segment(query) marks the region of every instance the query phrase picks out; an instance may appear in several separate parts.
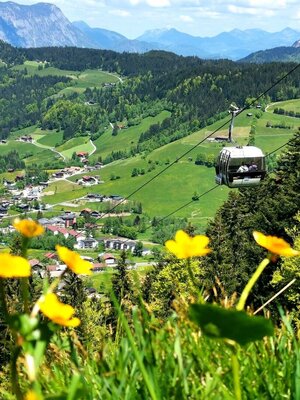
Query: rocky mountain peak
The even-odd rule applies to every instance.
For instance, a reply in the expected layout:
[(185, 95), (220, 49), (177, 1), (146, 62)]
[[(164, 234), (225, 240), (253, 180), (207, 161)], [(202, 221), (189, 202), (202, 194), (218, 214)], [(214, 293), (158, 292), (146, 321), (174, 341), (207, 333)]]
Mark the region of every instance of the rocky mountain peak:
[(81, 31), (74, 27), (57, 6), (49, 3), (39, 3), (32, 5), (22, 5), (12, 2), (0, 3), (0, 38), (16, 46), (25, 47), (56, 46), (54, 45), (79, 46), (84, 47), (88, 46), (92, 47), (92, 43), (88, 41)]

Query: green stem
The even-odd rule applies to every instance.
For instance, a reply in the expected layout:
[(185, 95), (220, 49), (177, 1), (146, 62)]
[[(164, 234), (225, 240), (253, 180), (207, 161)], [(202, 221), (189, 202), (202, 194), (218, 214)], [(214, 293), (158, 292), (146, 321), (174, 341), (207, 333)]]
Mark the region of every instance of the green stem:
[[(21, 278), (20, 287), (21, 285), (21, 293), (24, 305), (24, 312), (29, 315), (29, 279), (27, 278)], [(22, 247), (22, 251), (21, 254), (23, 258), (27, 259), (27, 250), (29, 242), (29, 239), (25, 237), (23, 237)]]
[(20, 347), (16, 347), (13, 352), (12, 354), (11, 361), (11, 378), (12, 390), (13, 392), (16, 396), (17, 400), (22, 400), (23, 398), (19, 383), (18, 376), (17, 366), (17, 362), (20, 352)]
[(6, 299), (4, 286), (3, 281), (0, 277), (0, 304), (1, 304), (4, 317), (4, 318), (7, 323), (9, 316), (9, 314)]
[(28, 278), (21, 278), (20, 281), (21, 293), (23, 301), (24, 307), (24, 312), (28, 314), (29, 314), (29, 282)]
[(131, 331), (127, 321), (114, 295), (112, 293), (113, 301), (114, 302), (118, 312), (125, 331), (127, 335), (130, 344), (137, 363), (140, 369), (145, 383), (148, 389), (150, 396), (152, 400), (156, 400), (159, 398), (158, 397), (152, 384), (149, 376), (146, 369), (139, 351), (135, 343), (134, 338)]
[(243, 310), (246, 302), (251, 290), (258, 279), (270, 261), (268, 258), (265, 258), (259, 265), (258, 267), (248, 282), (243, 291), (240, 298), (236, 308), (238, 310)]
[(235, 398), (236, 400), (240, 400), (242, 399), (240, 381), (240, 369), (239, 362), (237, 356), (238, 355), (234, 352), (233, 351), (231, 359), (233, 378), (234, 388)]

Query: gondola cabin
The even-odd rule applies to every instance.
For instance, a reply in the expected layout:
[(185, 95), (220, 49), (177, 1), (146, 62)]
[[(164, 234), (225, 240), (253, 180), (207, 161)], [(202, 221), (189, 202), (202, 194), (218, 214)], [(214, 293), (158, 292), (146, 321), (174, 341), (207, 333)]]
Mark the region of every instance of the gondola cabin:
[(265, 156), (260, 148), (252, 146), (239, 146), (235, 147), (224, 147), (218, 157), (216, 165), (216, 183), (220, 185), (224, 184), (231, 188), (248, 187), (257, 186), (266, 175)]

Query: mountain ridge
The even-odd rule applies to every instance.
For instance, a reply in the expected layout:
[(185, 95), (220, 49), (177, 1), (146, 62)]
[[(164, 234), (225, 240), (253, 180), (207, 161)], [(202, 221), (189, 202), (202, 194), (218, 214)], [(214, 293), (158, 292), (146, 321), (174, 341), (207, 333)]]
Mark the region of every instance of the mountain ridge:
[(162, 50), (185, 56), (195, 56), (207, 59), (216, 59), (225, 58), (233, 60), (240, 60), (252, 53), (276, 47), (290, 47), (299, 41), (300, 32), (287, 27), (279, 32), (270, 33), (260, 29), (252, 29), (244, 30), (234, 29), (228, 32), (222, 32), (216, 36), (208, 37), (195, 36), (179, 31), (174, 28), (168, 29), (154, 29), (146, 32), (135, 39), (129, 39), (120, 33), (100, 28), (92, 28), (86, 23), (82, 21), (76, 21), (72, 23), (67, 19), (58, 7), (50, 3), (38, 3), (31, 5), (22, 5), (11, 1), (0, 3), (0, 38), (16, 47), (32, 47), (65, 46), (83, 47), (104, 49), (119, 52), (130, 52), (143, 53), (152, 50)]

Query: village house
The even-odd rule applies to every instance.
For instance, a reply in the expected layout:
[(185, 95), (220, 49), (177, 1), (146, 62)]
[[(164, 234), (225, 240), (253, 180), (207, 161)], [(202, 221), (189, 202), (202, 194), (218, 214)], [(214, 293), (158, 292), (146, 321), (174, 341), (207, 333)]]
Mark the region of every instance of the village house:
[(77, 182), (79, 185), (88, 186), (94, 185), (99, 183), (98, 179), (94, 176), (90, 176), (86, 175), (87, 176), (83, 176), (82, 178), (77, 180)]
[(32, 143), (33, 139), (31, 136), (28, 136), (24, 135), (26, 136), (21, 136), (19, 140), (23, 142)]
[(100, 255), (99, 253), (98, 260), (101, 262), (103, 260), (106, 266), (114, 266), (116, 263), (116, 259), (113, 254), (107, 253), (101, 253)]
[(63, 171), (59, 171), (52, 174), (53, 179), (54, 178), (59, 179), (64, 177), (64, 173)]
[(105, 196), (104, 195), (91, 193), (92, 194), (88, 194), (84, 197), (88, 200), (91, 201), (95, 202), (93, 201), (98, 201), (102, 202), (103, 201)]
[(118, 238), (112, 239), (108, 238), (110, 239), (106, 239), (102, 240), (104, 241), (105, 248), (115, 250), (123, 250), (130, 251), (133, 253), (136, 246), (136, 242), (134, 241), (130, 241), (127, 239)]
[(91, 237), (86, 238), (82, 237), (79, 237), (77, 238), (77, 242), (74, 246), (74, 248), (79, 249), (95, 249), (98, 247), (99, 243), (97, 240)]
[(80, 151), (82, 152), (78, 152), (76, 153), (77, 157), (79, 157), (82, 161), (82, 159), (86, 159), (89, 155), (89, 154), (90, 153), (86, 152)]
[(71, 212), (67, 212), (66, 210), (65, 214), (61, 215), (60, 218), (64, 221), (65, 225), (65, 228), (72, 227), (76, 224), (76, 214)]

